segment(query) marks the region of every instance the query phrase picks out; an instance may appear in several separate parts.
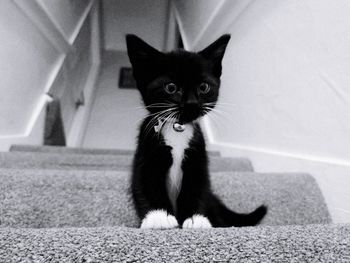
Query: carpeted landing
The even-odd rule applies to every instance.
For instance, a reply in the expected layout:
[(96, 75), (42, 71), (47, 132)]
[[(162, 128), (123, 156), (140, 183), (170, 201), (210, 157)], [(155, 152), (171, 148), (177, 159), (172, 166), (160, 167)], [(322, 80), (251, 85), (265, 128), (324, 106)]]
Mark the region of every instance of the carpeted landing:
[(130, 163), (132, 159), (130, 151), (116, 150), (101, 150), (51, 147), (14, 146), (9, 153), (0, 153), (0, 262), (350, 262), (350, 225), (339, 225), (333, 224), (321, 192), (314, 178), (308, 174), (292, 173), (255, 173), (249, 160), (242, 158), (223, 158), (216, 152), (211, 153), (211, 178), (214, 191), (231, 208), (239, 212), (248, 212), (263, 204), (269, 207), (268, 214), (258, 227), (194, 230), (142, 230), (137, 228), (139, 223), (134, 213), (128, 188)]

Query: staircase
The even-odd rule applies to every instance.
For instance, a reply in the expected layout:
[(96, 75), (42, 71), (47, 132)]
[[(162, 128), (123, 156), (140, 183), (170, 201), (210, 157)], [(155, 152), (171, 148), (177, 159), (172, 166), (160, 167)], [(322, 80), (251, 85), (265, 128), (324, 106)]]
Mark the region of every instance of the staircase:
[(0, 262), (229, 262), (350, 262), (350, 224), (341, 225), (333, 224), (321, 192), (314, 178), (307, 174), (296, 173), (272, 174), (255, 172), (249, 160), (242, 158), (224, 158), (217, 152), (210, 152), (210, 168), (214, 192), (231, 208), (239, 212), (249, 212), (263, 203), (269, 206), (269, 211), (259, 227), (194, 230), (142, 230), (137, 228), (138, 222), (133, 209), (128, 187), (130, 165), (132, 158), (132, 151), (69, 148), (65, 147), (16, 145), (11, 147), (10, 152), (0, 153)]

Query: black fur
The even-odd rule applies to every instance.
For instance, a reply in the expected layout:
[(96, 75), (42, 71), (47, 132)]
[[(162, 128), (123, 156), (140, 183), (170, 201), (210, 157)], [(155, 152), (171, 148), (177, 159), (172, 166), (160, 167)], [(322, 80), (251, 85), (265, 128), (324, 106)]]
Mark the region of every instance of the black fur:
[[(230, 37), (228, 34), (223, 36), (201, 52), (195, 53), (182, 50), (166, 53), (161, 53), (134, 35), (126, 35), (128, 54), (133, 67), (134, 75), (145, 105), (150, 114), (142, 123), (138, 140), (138, 145), (134, 159), (133, 166), (131, 187), (134, 204), (138, 215), (141, 221), (150, 210), (162, 209), (175, 216), (180, 226), (186, 219), (198, 214), (206, 216), (214, 227), (246, 226), (257, 225), (267, 212), (266, 206), (261, 206), (249, 214), (238, 214), (228, 209), (211, 191), (208, 168), (208, 160), (204, 138), (200, 126), (195, 122), (198, 118), (204, 115), (214, 107), (218, 97), (219, 91), (221, 71), (221, 62)], [(157, 133), (154, 128), (158, 120), (157, 115), (163, 110), (167, 111), (162, 116), (168, 116), (169, 112), (173, 112), (179, 123), (192, 123), (194, 130), (194, 135), (190, 142), (189, 146), (185, 151), (185, 158), (182, 163), (183, 178), (175, 213), (169, 199), (166, 187), (166, 177), (173, 160), (170, 146), (166, 145), (161, 133)], [(170, 83), (174, 83), (178, 89), (173, 95), (165, 92), (165, 86)], [(209, 92), (202, 93), (199, 87), (203, 87), (203, 83), (207, 83), (210, 88)], [(176, 110), (169, 110), (172, 106)]]

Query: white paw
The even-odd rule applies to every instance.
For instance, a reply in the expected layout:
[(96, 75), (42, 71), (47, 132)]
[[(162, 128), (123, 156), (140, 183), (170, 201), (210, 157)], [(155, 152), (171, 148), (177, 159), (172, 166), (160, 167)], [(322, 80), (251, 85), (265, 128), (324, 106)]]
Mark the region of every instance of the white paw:
[(174, 228), (178, 227), (178, 223), (175, 217), (171, 215), (170, 215), (164, 210), (153, 210), (149, 212), (148, 212), (145, 217), (142, 221), (141, 226), (142, 229), (165, 229)]
[(187, 218), (183, 223), (182, 228), (211, 228), (212, 226), (209, 220), (205, 216), (199, 215), (194, 215), (190, 218)]

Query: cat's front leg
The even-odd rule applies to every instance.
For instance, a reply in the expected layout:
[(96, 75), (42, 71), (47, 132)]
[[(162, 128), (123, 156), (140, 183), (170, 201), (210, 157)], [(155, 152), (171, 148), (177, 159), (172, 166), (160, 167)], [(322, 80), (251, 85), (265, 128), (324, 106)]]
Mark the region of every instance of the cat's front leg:
[[(213, 227), (209, 220), (205, 215), (205, 214), (204, 210), (198, 208), (201, 205), (197, 204), (197, 199), (189, 199), (187, 202), (187, 208), (183, 205), (179, 212), (179, 221), (183, 229), (184, 228), (209, 228)], [(188, 203), (193, 203), (191, 204)]]
[(135, 187), (133, 192), (134, 198), (134, 202), (140, 218), (141, 222), (140, 228), (147, 229), (165, 229), (174, 228), (178, 227), (178, 223), (175, 217), (172, 213), (171, 205), (166, 192), (161, 183), (157, 182), (153, 182), (150, 179), (147, 183), (143, 183), (142, 187), (136, 189)]
[(166, 185), (165, 183), (167, 172), (172, 162), (169, 147), (156, 147), (151, 154), (143, 154), (142, 158), (136, 156), (134, 165), (135, 165), (132, 188), (134, 203), (138, 214), (141, 220), (141, 224), (140, 227), (144, 229), (166, 229), (178, 227), (178, 222), (173, 214), (173, 210), (166, 190)]
[(177, 216), (182, 227), (183, 228), (211, 228), (212, 224), (206, 215), (208, 214), (206, 195), (209, 190), (210, 192), (210, 183), (207, 168), (207, 160), (204, 149), (199, 153), (195, 151), (187, 151), (187, 157), (183, 164), (183, 184), (177, 202), (178, 212)]
[(176, 218), (172, 213), (171, 205), (166, 192), (163, 188), (162, 184), (154, 182), (149, 182), (142, 185), (142, 190), (134, 191), (134, 198), (135, 204), (141, 220), (140, 228), (147, 229), (165, 229), (174, 228), (178, 227), (178, 223)]
[(181, 192), (177, 203), (178, 205), (178, 216), (179, 222), (183, 228), (211, 228), (212, 224), (206, 216), (206, 213), (202, 198), (201, 199), (201, 194), (195, 190), (193, 191), (182, 189), (185, 190)]

